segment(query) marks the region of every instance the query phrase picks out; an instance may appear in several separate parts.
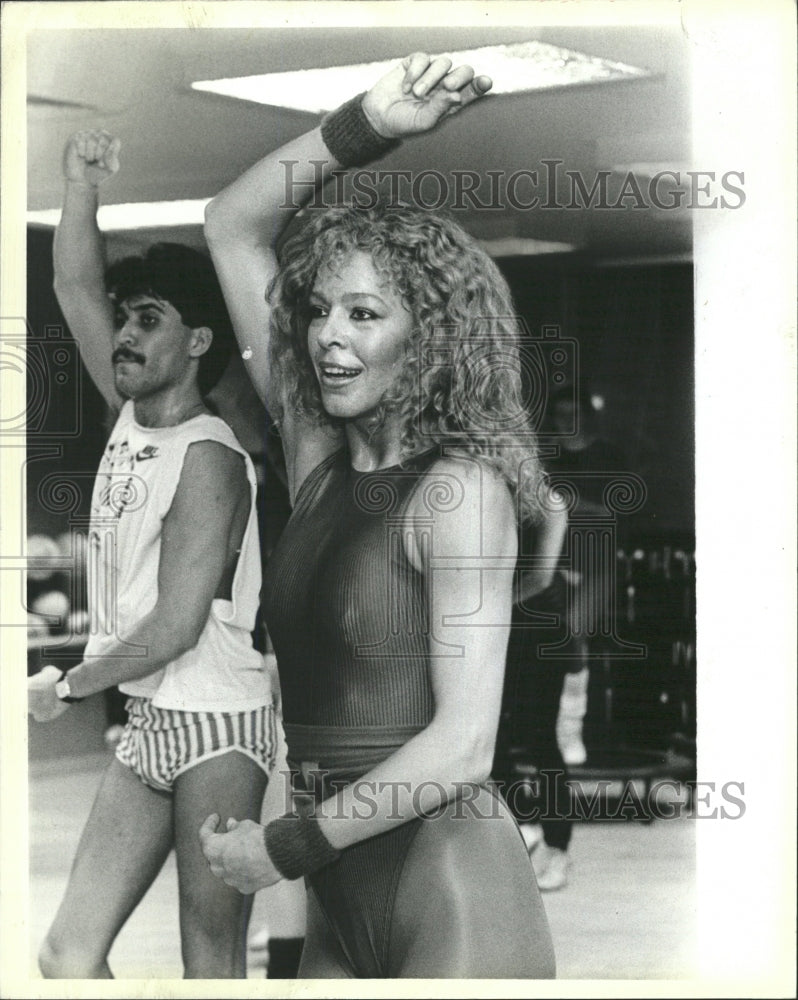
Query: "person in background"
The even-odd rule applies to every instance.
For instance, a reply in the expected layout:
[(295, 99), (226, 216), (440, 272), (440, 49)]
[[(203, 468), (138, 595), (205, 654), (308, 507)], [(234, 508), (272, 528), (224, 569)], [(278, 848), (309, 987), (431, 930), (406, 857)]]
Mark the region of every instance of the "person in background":
[[(520, 573), (519, 598), (514, 608), (501, 724), (493, 775), (505, 790), (521, 826), (541, 891), (561, 890), (567, 883), (570, 861), (568, 852), (573, 830), (568, 769), (585, 763), (588, 754), (583, 741), (583, 721), (586, 714), (589, 676), (587, 639), (577, 619), (579, 602), (589, 598), (583, 588), (596, 585), (597, 575), (590, 573), (587, 580), (570, 565), (564, 546), (568, 517), (561, 515), (560, 521), (551, 518), (547, 530), (528, 526), (521, 536), (521, 553), (546, 552), (547, 576)], [(597, 413), (589, 392), (566, 387), (552, 394), (549, 402), (550, 430), (555, 434), (561, 452), (547, 461), (547, 470), (560, 481), (572, 480), (580, 498), (574, 512), (580, 515), (607, 516), (603, 501), (603, 481), (590, 475), (622, 470), (624, 456), (598, 434)], [(557, 645), (555, 657), (545, 647)]]
[[(566, 479), (573, 476), (578, 486), (579, 501), (573, 512), (581, 518), (594, 514), (600, 518), (606, 517), (607, 511), (603, 501), (604, 481), (601, 474), (621, 471), (627, 467), (623, 451), (600, 433), (599, 411), (590, 392), (585, 387), (567, 386), (552, 394), (550, 402), (550, 422), (560, 447), (558, 455), (548, 460), (549, 471)], [(572, 766), (583, 764), (588, 757), (583, 737), (583, 722), (587, 711), (589, 677), (588, 656), (588, 640), (579, 624), (573, 621), (570, 636), (573, 655), (564, 678), (557, 728), (558, 742), (565, 762)], [(567, 603), (573, 615), (589, 601), (595, 605), (601, 595), (586, 593), (586, 587), (598, 588), (610, 585), (610, 567), (599, 567), (585, 578), (583, 573), (563, 564), (560, 569), (568, 585)]]
[(128, 719), (81, 836), (65, 895), (39, 953), (40, 966), (45, 978), (112, 978), (107, 956), (118, 933), (160, 871), (172, 847), (176, 852), (182, 956), (186, 978), (245, 978), (246, 933), (251, 901), (211, 876), (196, 833), (209, 809), (227, 816), (258, 817), (274, 755), (275, 720), (268, 675), (250, 637), (259, 603), (261, 576), (253, 464), (227, 424), (211, 413), (205, 397), (227, 366), (232, 347), (229, 320), (211, 262), (198, 252), (172, 244), (153, 246), (143, 258), (126, 258), (106, 271), (103, 244), (97, 225), (98, 186), (118, 170), (119, 141), (100, 130), (76, 133), (64, 152), (65, 194), (63, 212), (54, 243), (55, 291), (87, 370), (117, 418), (101, 461), (93, 492), (88, 553), (89, 611), (93, 626), (81, 663), (65, 673), (50, 665), (29, 680), (29, 709), (38, 722), (53, 720), (78, 700), (118, 685), (127, 696)]
[[(545, 647), (561, 639), (567, 627), (566, 582), (558, 567), (567, 528), (567, 515), (562, 504), (556, 502), (556, 490), (545, 507), (545, 517), (523, 526), (520, 533), (517, 595), (513, 610), (500, 724), (493, 773), (520, 825), (534, 867), (539, 887), (543, 892), (562, 888), (567, 882), (568, 852), (572, 831), (567, 768), (557, 738), (557, 725), (563, 682), (569, 661), (545, 656)], [(531, 765), (533, 771), (530, 781), (526, 773)]]

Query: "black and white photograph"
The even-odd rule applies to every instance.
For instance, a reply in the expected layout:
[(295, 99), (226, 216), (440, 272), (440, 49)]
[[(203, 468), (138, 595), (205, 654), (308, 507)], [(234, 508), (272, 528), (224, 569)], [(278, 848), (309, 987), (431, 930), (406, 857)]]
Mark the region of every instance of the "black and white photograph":
[(10, 997), (439, 995), (443, 996), (795, 996), (795, 383), (795, 5), (703, 2), (153, 2), (9, 3), (3, 6), (1, 337), (2, 906), (0, 995)]

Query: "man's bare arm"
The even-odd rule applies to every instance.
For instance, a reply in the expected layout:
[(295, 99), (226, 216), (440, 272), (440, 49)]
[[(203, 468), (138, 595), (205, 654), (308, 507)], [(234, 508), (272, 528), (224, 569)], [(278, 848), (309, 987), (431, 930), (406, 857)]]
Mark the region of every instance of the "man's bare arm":
[(79, 346), (83, 362), (92, 379), (108, 404), (114, 409), (120, 409), (122, 400), (115, 387), (111, 359), (114, 324), (113, 308), (105, 289), (105, 251), (103, 238), (97, 224), (98, 186), (118, 170), (119, 141), (99, 130), (75, 133), (65, 146), (63, 163), (65, 190), (61, 220), (55, 234), (53, 248), (56, 295), (71, 332)]
[[(220, 585), (232, 567), (243, 537), (251, 500), (250, 489), (241, 455), (216, 442), (202, 441), (189, 447), (173, 503), (164, 520), (158, 578), (158, 599), (153, 609), (122, 637), (118, 654), (85, 661), (70, 671), (70, 688), (74, 696), (83, 697), (116, 685), (151, 674), (195, 646), (209, 617), (212, 601), (220, 593)], [(140, 647), (137, 654), (130, 655), (131, 645)]]

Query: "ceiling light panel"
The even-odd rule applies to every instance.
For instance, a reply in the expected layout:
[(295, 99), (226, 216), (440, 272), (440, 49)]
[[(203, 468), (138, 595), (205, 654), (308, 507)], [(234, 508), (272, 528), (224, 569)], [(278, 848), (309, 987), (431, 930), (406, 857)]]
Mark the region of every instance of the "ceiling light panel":
[[(652, 75), (648, 70), (535, 41), (493, 46), (447, 53), (455, 65), (463, 63), (473, 65), (476, 71), (493, 78), (493, 95), (546, 90), (571, 86), (644, 78)], [(356, 93), (364, 91), (396, 64), (397, 59), (378, 62), (310, 69), (216, 80), (197, 81), (191, 85), (194, 89), (242, 100), (319, 114), (337, 107)]]
[[(102, 231), (120, 231), (164, 227), (202, 225), (204, 221), (204, 210), (210, 199), (184, 200), (112, 204), (100, 206), (97, 214), (98, 226)], [(27, 223), (48, 226), (58, 226), (61, 214), (61, 208), (40, 210), (28, 210), (27, 215)]]

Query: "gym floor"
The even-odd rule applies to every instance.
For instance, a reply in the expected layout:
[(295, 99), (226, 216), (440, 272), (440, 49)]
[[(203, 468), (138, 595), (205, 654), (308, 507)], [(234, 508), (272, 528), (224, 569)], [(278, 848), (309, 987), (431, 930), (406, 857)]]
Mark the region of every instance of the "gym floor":
[[(557, 953), (558, 979), (691, 979), (696, 975), (694, 950), (696, 938), (695, 823), (690, 817), (644, 823), (628, 821), (579, 823), (574, 827), (568, 885), (544, 896)], [(36, 953), (62, 896), (77, 842), (109, 753), (102, 745), (102, 706), (80, 706), (71, 721), (63, 717), (46, 728), (31, 724), (29, 781), (30, 849), (30, 978), (37, 979)], [(119, 936), (109, 959), (116, 978), (176, 979), (181, 977), (175, 865), (170, 857), (153, 886)], [(249, 934), (294, 937), (302, 933), (302, 893), (297, 883), (283, 883), (257, 894)], [(249, 978), (263, 978), (266, 970), (253, 953)], [(283, 794), (275, 780), (268, 798)]]

